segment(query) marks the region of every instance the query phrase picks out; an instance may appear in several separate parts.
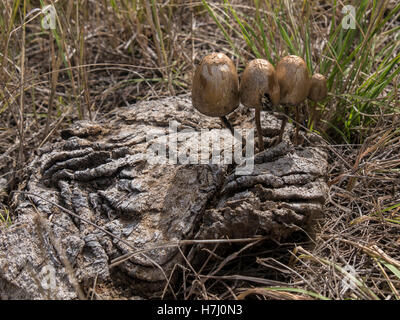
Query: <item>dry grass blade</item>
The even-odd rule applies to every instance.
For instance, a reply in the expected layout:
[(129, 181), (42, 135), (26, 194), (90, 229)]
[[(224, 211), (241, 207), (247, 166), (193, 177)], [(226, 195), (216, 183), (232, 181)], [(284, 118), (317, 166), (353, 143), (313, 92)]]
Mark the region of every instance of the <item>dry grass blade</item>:
[[(79, 299), (82, 300), (86, 300), (86, 298), (77, 278), (76, 278), (74, 270), (71, 264), (68, 259), (65, 251), (62, 247), (60, 243), (59, 239), (57, 239), (53, 233), (53, 231), (48, 228), (46, 228), (47, 224), (43, 220), (41, 216), (36, 207), (34, 207), (37, 214), (35, 217), (35, 222), (37, 231), (41, 238), (40, 237), (41, 242), (44, 243), (43, 234), (47, 233), (52, 244), (56, 250), (61, 261), (65, 268), (68, 275), (69, 282), (71, 283), (75, 290)], [(46, 247), (42, 244), (41, 247), (42, 249)], [(47, 254), (43, 254), (44, 258)], [(51, 293), (49, 289), (49, 296)]]
[[(24, 155), (25, 133), (24, 113), (25, 107), (25, 98), (24, 100), (25, 94), (25, 52), (26, 44), (25, 46), (26, 36), (26, 26), (24, 21), (22, 28), (22, 34), (21, 55), (20, 68), (21, 72), (20, 85), (20, 92), (19, 115), (19, 149), (17, 165), (17, 170), (21, 167), (24, 162)], [(26, 13), (26, 0), (24, 0), (23, 7), (23, 19), (25, 19)]]
[(299, 259), (310, 259), (323, 265), (331, 266), (336, 270), (340, 272), (344, 277), (348, 278), (353, 285), (356, 286), (363, 298), (366, 299), (379, 300), (379, 298), (373, 293), (371, 289), (366, 286), (364, 282), (355, 275), (336, 264), (328, 260), (314, 255), (308, 251), (300, 247), (298, 249), (299, 252), (303, 252), (304, 254), (299, 256)]
[(238, 300), (242, 300), (246, 298), (247, 296), (252, 295), (258, 295), (263, 296), (267, 298), (279, 300), (309, 300), (309, 298), (293, 294), (288, 292), (284, 292), (274, 291), (267, 288), (253, 288), (255, 289), (250, 289), (243, 292), (238, 296)]
[[(398, 291), (393, 283), (393, 282), (389, 277), (387, 273), (383, 267), (382, 266), (380, 262), (376, 259), (376, 262), (378, 266), (385, 278), (389, 286), (397, 300), (400, 300), (400, 296)], [(398, 274), (399, 272), (400, 274), (399, 270), (396, 269)], [(390, 268), (387, 264), (385, 265), (389, 268)]]
[[(256, 295), (265, 296), (266, 298), (282, 300), (313, 300), (316, 298), (324, 300), (328, 300), (327, 298), (309, 291), (294, 288), (280, 287), (268, 287), (266, 288), (255, 288), (246, 290), (238, 295), (238, 300), (244, 299), (250, 295)], [(291, 292), (301, 293), (301, 295), (295, 294)]]
[(363, 250), (366, 253), (372, 257), (376, 258), (381, 259), (397, 267), (398, 268), (400, 268), (400, 261), (398, 261), (394, 259), (389, 256), (381, 249), (376, 245), (369, 246), (365, 246), (356, 242), (342, 239), (341, 241), (348, 243)]

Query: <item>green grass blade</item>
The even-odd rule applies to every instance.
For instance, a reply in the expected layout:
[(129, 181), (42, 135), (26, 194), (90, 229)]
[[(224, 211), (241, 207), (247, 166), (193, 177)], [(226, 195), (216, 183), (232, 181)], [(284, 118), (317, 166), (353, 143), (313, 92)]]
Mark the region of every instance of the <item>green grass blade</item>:
[(290, 38), (286, 30), (283, 26), (279, 17), (275, 17), (276, 21), (280, 34), (282, 38), (285, 42), (288, 47), (289, 50), (289, 54), (294, 55), (298, 55), (298, 53), (296, 49), (294, 44)]
[(231, 38), (228, 34), (224, 27), (222, 25), (215, 12), (207, 2), (206, 0), (202, 0), (203, 5), (207, 10), (212, 18), (215, 22), (223, 34), (226, 40), (229, 44), (235, 53), (238, 51), (234, 43)]
[(236, 12), (227, 0), (224, 0), (225, 5), (228, 6), (229, 10), (233, 16), (238, 25), (239, 25), (242, 35), (246, 42), (249, 47), (255, 55), (257, 58), (261, 58), (261, 55), (256, 47), (254, 43), (251, 39), (250, 35), (248, 31), (237, 14)]

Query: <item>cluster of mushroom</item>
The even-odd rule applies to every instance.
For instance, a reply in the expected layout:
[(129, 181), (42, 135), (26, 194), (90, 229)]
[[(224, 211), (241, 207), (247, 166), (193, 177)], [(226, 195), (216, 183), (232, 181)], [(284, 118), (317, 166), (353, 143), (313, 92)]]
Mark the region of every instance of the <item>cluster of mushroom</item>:
[[(291, 106), (296, 107), (296, 128), (299, 120), (299, 112), (297, 106), (308, 97), (313, 101), (321, 101), (326, 97), (327, 91), (326, 78), (320, 74), (315, 74), (310, 78), (306, 64), (302, 58), (292, 55), (287, 56), (280, 60), (276, 67), (266, 60), (262, 59), (256, 59), (249, 62), (244, 70), (240, 84), (236, 69), (231, 59), (222, 53), (211, 53), (203, 58), (195, 71), (192, 88), (192, 102), (194, 107), (203, 114), (220, 118), (224, 125), (233, 132), (233, 128), (225, 116), (239, 107), (239, 100), (245, 107), (255, 108), (255, 119), (258, 137), (259, 151), (264, 150), (264, 146), (260, 118), (260, 112), (280, 104), (286, 107)], [(280, 142), (286, 123), (286, 116), (282, 122), (279, 138)]]

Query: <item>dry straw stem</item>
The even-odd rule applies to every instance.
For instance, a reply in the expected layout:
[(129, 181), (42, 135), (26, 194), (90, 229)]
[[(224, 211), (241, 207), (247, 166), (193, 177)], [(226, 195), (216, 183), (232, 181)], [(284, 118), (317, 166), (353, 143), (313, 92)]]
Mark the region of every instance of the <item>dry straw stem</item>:
[[(330, 300), (312, 292), (307, 292), (309, 291), (294, 288), (282, 287), (268, 287), (266, 288), (257, 288), (249, 289), (245, 291), (238, 295), (238, 300), (244, 299), (250, 295), (258, 295), (266, 297), (271, 299), (284, 300), (313, 300), (316, 298), (323, 300)], [(295, 294), (290, 292), (300, 293), (302, 295)]]
[[(22, 42), (21, 46), (22, 50), (21, 51), (20, 70), (21, 74), (20, 83), (20, 93), (19, 116), (19, 151), (17, 165), (17, 170), (21, 167), (24, 161), (24, 151), (25, 135), (24, 114), (25, 106), (24, 91), (25, 69), (25, 51), (26, 31), (26, 27), (25, 22), (22, 26)], [(23, 5), (23, 19), (25, 19), (26, 13), (26, 0), (24, 0)]]
[(362, 245), (353, 241), (345, 240), (346, 239), (342, 239), (340, 240), (344, 242), (352, 245), (361, 249), (366, 253), (372, 257), (374, 258), (378, 258), (383, 260), (400, 269), (400, 262), (394, 259), (389, 256), (381, 249), (376, 245), (373, 245), (369, 247), (367, 246)]
[[(43, 250), (42, 254), (45, 258), (47, 255), (45, 251), (45, 241), (43, 237), (44, 234), (47, 233), (51, 242), (53, 246), (56, 250), (59, 256), (61, 261), (65, 268), (68, 275), (68, 279), (74, 288), (77, 295), (80, 300), (86, 300), (84, 293), (77, 279), (73, 268), (68, 259), (65, 251), (62, 247), (59, 240), (54, 235), (52, 230), (48, 228), (46, 224), (43, 220), (44, 219), (40, 214), (35, 205), (34, 207), (36, 214), (34, 220), (38, 235), (40, 236), (41, 248)], [(51, 292), (50, 288), (48, 292), (50, 300), (52, 294), (57, 294)], [(38, 287), (43, 290), (41, 283), (38, 283)]]
[(363, 298), (368, 299), (379, 300), (379, 298), (364, 284), (362, 280), (358, 279), (357, 276), (350, 273), (340, 266), (339, 265), (328, 260), (314, 255), (310, 252), (301, 247), (298, 247), (297, 250), (303, 254), (299, 256), (299, 259), (309, 259), (319, 263), (326, 266), (332, 267), (342, 275), (347, 278), (356, 285), (358, 290), (360, 290), (360, 293)]

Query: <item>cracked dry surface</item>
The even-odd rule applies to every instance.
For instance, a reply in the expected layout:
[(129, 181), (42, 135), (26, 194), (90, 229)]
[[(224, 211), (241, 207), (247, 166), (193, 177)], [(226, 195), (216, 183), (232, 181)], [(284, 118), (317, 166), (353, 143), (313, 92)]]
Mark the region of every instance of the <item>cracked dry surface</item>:
[[(166, 242), (190, 239), (208, 239), (233, 238), (266, 235), (277, 239), (286, 237), (300, 228), (304, 228), (322, 212), (327, 193), (325, 178), (327, 166), (325, 153), (314, 147), (294, 147), (289, 140), (293, 128), (288, 124), (282, 143), (254, 156), (254, 171), (246, 175), (236, 175), (234, 165), (184, 163), (189, 159), (193, 160), (190, 150), (198, 148), (203, 151), (207, 143), (201, 145), (190, 130), (221, 129), (218, 119), (203, 116), (193, 109), (189, 98), (177, 97), (154, 101), (141, 102), (129, 108), (117, 110), (100, 123), (78, 122), (62, 132), (60, 142), (44, 146), (29, 167), (30, 177), (25, 190), (38, 196), (21, 195), (18, 201), (17, 218), (11, 227), (0, 229), (0, 298), (42, 299), (48, 297), (59, 299), (77, 299), (77, 292), (73, 284), (73, 277), (85, 288), (92, 287), (93, 281), (112, 289), (114, 273), (120, 275), (131, 293), (154, 297), (164, 287), (175, 265), (184, 261), (176, 246), (161, 246)], [(177, 154), (169, 146), (165, 151), (169, 157), (163, 162), (154, 163), (154, 153), (149, 161), (149, 150), (156, 150), (166, 142), (160, 134), (169, 134), (177, 140)], [(280, 121), (272, 115), (263, 114), (263, 124), (266, 143), (272, 143), (279, 131)], [(236, 128), (253, 128), (253, 118), (250, 110), (239, 109), (229, 117)], [(67, 213), (55, 204), (63, 207), (115, 235), (118, 239)], [(109, 266), (118, 258), (135, 250), (140, 251), (128, 260)], [(205, 140), (215, 138), (215, 131), (204, 132)], [(233, 141), (227, 129), (223, 137), (223, 141)], [(171, 133), (171, 124), (177, 128), (178, 133)], [(54, 275), (52, 282), (47, 282), (49, 273)], [(170, 163), (175, 157), (180, 160), (178, 164)], [(319, 141), (315, 135), (307, 139)], [(149, 140), (149, 135), (161, 137)], [(221, 148), (221, 158), (225, 155)]]

